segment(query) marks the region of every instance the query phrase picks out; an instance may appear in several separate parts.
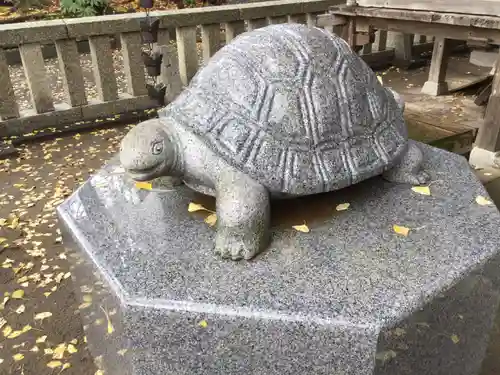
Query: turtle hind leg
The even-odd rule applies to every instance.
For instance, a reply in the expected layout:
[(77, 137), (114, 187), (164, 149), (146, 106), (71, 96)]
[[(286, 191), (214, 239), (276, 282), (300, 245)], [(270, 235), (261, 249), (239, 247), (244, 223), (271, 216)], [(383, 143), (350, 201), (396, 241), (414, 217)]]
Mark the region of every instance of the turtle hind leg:
[(416, 185), (425, 184), (430, 180), (430, 176), (426, 172), (422, 170), (421, 166), (423, 161), (423, 156), (422, 152), (416, 143), (410, 140), (408, 146), (407, 152), (396, 165), (382, 174), (383, 178), (391, 182), (402, 183)]
[(265, 248), (269, 243), (270, 207), (269, 194), (266, 188), (246, 175), (231, 168), (226, 168), (218, 177), (216, 184), (217, 232), (215, 240), (215, 252), (223, 258), (229, 258), (234, 260), (251, 259)]

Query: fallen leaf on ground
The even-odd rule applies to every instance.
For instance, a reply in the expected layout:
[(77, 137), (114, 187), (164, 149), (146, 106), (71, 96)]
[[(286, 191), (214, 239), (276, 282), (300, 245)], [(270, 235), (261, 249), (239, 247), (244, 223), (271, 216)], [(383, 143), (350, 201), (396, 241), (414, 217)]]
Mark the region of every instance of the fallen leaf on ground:
[(47, 367), (51, 368), (52, 369), (59, 367), (63, 364), (62, 363), (61, 361), (49, 361), (51, 362), (47, 363)]
[(76, 347), (72, 344), (68, 344), (67, 351), (71, 354), (76, 353), (78, 351)]
[(191, 201), (188, 206), (188, 212), (205, 211), (210, 212), (214, 212), (210, 210), (209, 210), (200, 204), (192, 203)]
[(493, 202), (482, 196), (477, 196), (476, 199), (476, 203), (480, 205), (489, 205), (493, 204)]
[(152, 188), (152, 183), (150, 182), (136, 182), (135, 184), (136, 188), (146, 190), (151, 190)]
[(70, 363), (64, 363), (61, 369), (61, 371), (62, 371), (72, 366), (71, 365)]
[(11, 326), (8, 325), (3, 328), (2, 332), (4, 336), (5, 337), (9, 336), (13, 330)]
[(62, 359), (66, 350), (66, 345), (67, 344), (63, 343), (61, 344), (60, 344), (54, 349), (53, 354), (53, 359)]
[(213, 226), (215, 225), (217, 221), (217, 217), (215, 213), (213, 213), (209, 215), (204, 219), (204, 222), (208, 224), (209, 226)]
[(4, 237), (0, 237), (0, 244), (1, 244), (7, 241), (7, 238)]
[(350, 207), (350, 203), (344, 203), (337, 205), (336, 208), (337, 211), (342, 211), (346, 210)]
[(203, 320), (199, 322), (198, 325), (203, 328), (205, 328), (209, 325), (208, 324), (206, 320)]
[(416, 193), (424, 195), (431, 195), (430, 189), (429, 186), (415, 186), (410, 189)]
[(14, 291), (11, 296), (14, 299), (20, 299), (24, 297), (24, 292), (25, 294), (24, 290), (19, 289), (19, 290)]
[(13, 357), (14, 361), (19, 361), (23, 359), (24, 359), (24, 355), (20, 353), (16, 354)]
[(453, 335), (450, 337), (453, 343), (456, 344), (460, 341), (459, 337), (457, 335)]
[(53, 315), (52, 314), (51, 312), (41, 312), (43, 313), (39, 313), (35, 315), (34, 319), (37, 320), (42, 320), (47, 318)]
[(25, 305), (21, 305), (14, 311), (18, 314), (20, 314), (24, 312), (25, 310)]
[(42, 336), (36, 339), (36, 343), (44, 343), (46, 340), (47, 336), (45, 335), (43, 336)]
[(310, 231), (309, 227), (305, 224), (301, 224), (303, 225), (298, 225), (292, 226), (292, 228), (298, 231), (306, 233), (309, 233)]
[(397, 225), (393, 225), (393, 229), (395, 233), (405, 236), (408, 236), (410, 229), (406, 227)]

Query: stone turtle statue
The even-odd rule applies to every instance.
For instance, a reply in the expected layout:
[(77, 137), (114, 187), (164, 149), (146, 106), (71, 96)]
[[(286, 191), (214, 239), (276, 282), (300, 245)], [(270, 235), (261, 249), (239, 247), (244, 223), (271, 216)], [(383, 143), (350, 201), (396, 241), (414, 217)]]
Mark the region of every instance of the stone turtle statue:
[(134, 127), (122, 140), (120, 158), (122, 165), (132, 178), (138, 181), (150, 180), (162, 176), (181, 178), (192, 189), (216, 197), (217, 227), (214, 250), (224, 258), (251, 259), (269, 244), (270, 199), (301, 196), (337, 190), (380, 174), (391, 182), (414, 184), (426, 183), (428, 176), (421, 168), (422, 154), (417, 144), (409, 140), (403, 115), (403, 102), (395, 92), (382, 86), (374, 73), (344, 40), (322, 29), (296, 24), (278, 24), (243, 33), (218, 51), (197, 73), (182, 93), (160, 112), (159, 118), (143, 122)]

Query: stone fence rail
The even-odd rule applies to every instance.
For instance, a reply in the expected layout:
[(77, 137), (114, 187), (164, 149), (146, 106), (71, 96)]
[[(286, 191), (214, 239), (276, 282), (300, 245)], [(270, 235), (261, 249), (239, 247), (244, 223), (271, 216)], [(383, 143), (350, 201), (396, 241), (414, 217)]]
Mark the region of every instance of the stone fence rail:
[[(145, 18), (145, 13), (127, 14), (85, 18), (29, 22), (17, 24), (0, 25), (0, 137), (17, 136), (37, 130), (49, 128), (61, 128), (84, 121), (106, 118), (120, 114), (158, 107), (158, 102), (147, 96), (146, 79), (141, 53), (143, 47), (140, 32), (140, 21)], [(240, 33), (274, 23), (293, 22), (315, 25), (317, 15), (325, 13), (330, 6), (345, 2), (339, 0), (279, 0), (264, 2), (178, 10), (151, 12), (151, 16), (160, 19), (158, 45), (176, 44), (176, 49), (168, 49), (177, 53), (178, 72), (184, 85), (193, 77), (199, 66), (197, 39), (201, 36), (202, 59), (207, 60), (223, 45)], [(389, 62), (398, 58), (409, 59), (414, 55), (433, 50), (426, 36), (397, 35), (379, 29), (375, 42), (364, 45), (360, 52), (367, 62), (373, 66), (382, 61)], [(30, 93), (32, 109), (21, 110), (15, 96), (6, 54), (12, 48), (18, 49)], [(49, 45), (55, 47), (62, 77), (65, 95), (64, 102), (56, 103), (48, 81), (42, 48)], [(84, 85), (78, 45), (82, 40), (87, 41), (89, 46), (97, 97), (89, 98)], [(123, 66), (127, 90), (122, 94), (118, 93), (116, 73), (113, 65), (111, 37), (118, 38), (123, 60)]]

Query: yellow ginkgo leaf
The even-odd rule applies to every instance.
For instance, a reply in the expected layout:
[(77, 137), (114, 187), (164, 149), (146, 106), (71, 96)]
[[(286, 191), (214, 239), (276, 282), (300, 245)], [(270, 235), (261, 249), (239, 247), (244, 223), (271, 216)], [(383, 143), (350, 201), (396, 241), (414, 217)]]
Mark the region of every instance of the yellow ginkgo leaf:
[(76, 347), (72, 344), (68, 344), (67, 351), (71, 354), (76, 353), (78, 351)]
[(1, 244), (7, 241), (7, 238), (4, 237), (0, 237), (0, 244)]
[(42, 336), (36, 339), (36, 343), (44, 343), (46, 340), (47, 336), (45, 335), (43, 336)]
[(72, 366), (71, 365), (70, 363), (64, 363), (61, 369), (61, 371), (62, 371)]
[(380, 84), (383, 85), (383, 80), (381, 76), (379, 75), (377, 75), (377, 78)]
[(78, 309), (82, 310), (87, 308), (92, 305), (90, 304), (92, 303), (86, 302), (78, 306)]
[(42, 320), (47, 318), (53, 315), (52, 314), (51, 312), (41, 312), (43, 313), (39, 313), (34, 316), (34, 320)]
[(39, 350), (38, 346), (34, 345), (36, 346), (32, 346), (34, 347), (29, 350), (32, 352), (39, 352)]
[(206, 320), (203, 320), (199, 322), (198, 325), (203, 328), (205, 328), (209, 325), (208, 324)]
[(209, 215), (204, 219), (204, 222), (211, 226), (211, 227), (215, 225), (217, 221), (217, 217), (215, 213), (213, 213)]
[(424, 195), (431, 195), (430, 189), (429, 186), (415, 186), (410, 189), (416, 193)]
[(76, 339), (74, 339), (70, 341), (71, 344), (76, 345), (78, 342), (78, 340)]
[(136, 188), (146, 190), (151, 190), (152, 188), (152, 183), (150, 182), (136, 182), (135, 184)]
[[(101, 306), (100, 307), (101, 309), (104, 313), (106, 317), (107, 321), (107, 332), (108, 334), (112, 334), (114, 332), (114, 328), (109, 317), (109, 315), (105, 309)], [(97, 325), (97, 320), (96, 323)]]
[(122, 349), (118, 351), (117, 354), (120, 354), (118, 355), (124, 356), (127, 351), (127, 349)]
[(52, 369), (62, 366), (62, 362), (57, 360), (53, 361), (49, 361), (51, 362), (47, 363), (47, 367), (51, 368)]
[(23, 335), (23, 331), (21, 330), (15, 330), (17, 331), (13, 331), (10, 335), (9, 334), (7, 338), (12, 339), (17, 337), (21, 335), (22, 333)]
[(104, 375), (104, 372), (101, 370), (97, 370), (94, 375)]
[(493, 202), (482, 196), (477, 196), (476, 198), (476, 202), (477, 204), (485, 206), (485, 205), (489, 205), (493, 204)]
[(14, 311), (18, 314), (22, 314), (25, 310), (25, 305), (21, 305)]
[(24, 290), (20, 289), (15, 291), (14, 291), (11, 296), (14, 299), (19, 299), (23, 298), (25, 293)]
[(25, 325), (22, 330), (23, 333), (30, 331), (32, 328), (32, 326), (30, 325)]
[(53, 354), (53, 359), (62, 359), (66, 350), (66, 345), (67, 344), (63, 343), (61, 344), (60, 344), (54, 349)]
[(458, 336), (454, 334), (455, 335), (453, 335), (450, 337), (453, 343), (456, 344), (460, 341), (459, 337)]
[(24, 355), (20, 353), (16, 354), (13, 357), (14, 361), (19, 361), (23, 359), (24, 359)]
[(306, 233), (309, 233), (310, 231), (309, 227), (304, 223), (305, 224), (292, 226), (292, 228), (298, 231)]
[(336, 210), (339, 211), (343, 211), (347, 210), (350, 206), (350, 203), (341, 203), (343, 204), (339, 204), (336, 206)]
[(8, 337), (12, 332), (13, 330), (11, 326), (8, 325), (3, 328), (2, 332), (4, 336), (4, 337)]
[(393, 225), (393, 229), (395, 233), (405, 236), (408, 236), (410, 229), (406, 227), (397, 225)]
[(51, 348), (45, 348), (44, 350), (44, 354), (47, 355), (52, 355), (54, 352), (55, 351)]
[(203, 206), (200, 204), (192, 203), (191, 201), (188, 206), (188, 212), (194, 212), (203, 210), (207, 211), (207, 209)]

